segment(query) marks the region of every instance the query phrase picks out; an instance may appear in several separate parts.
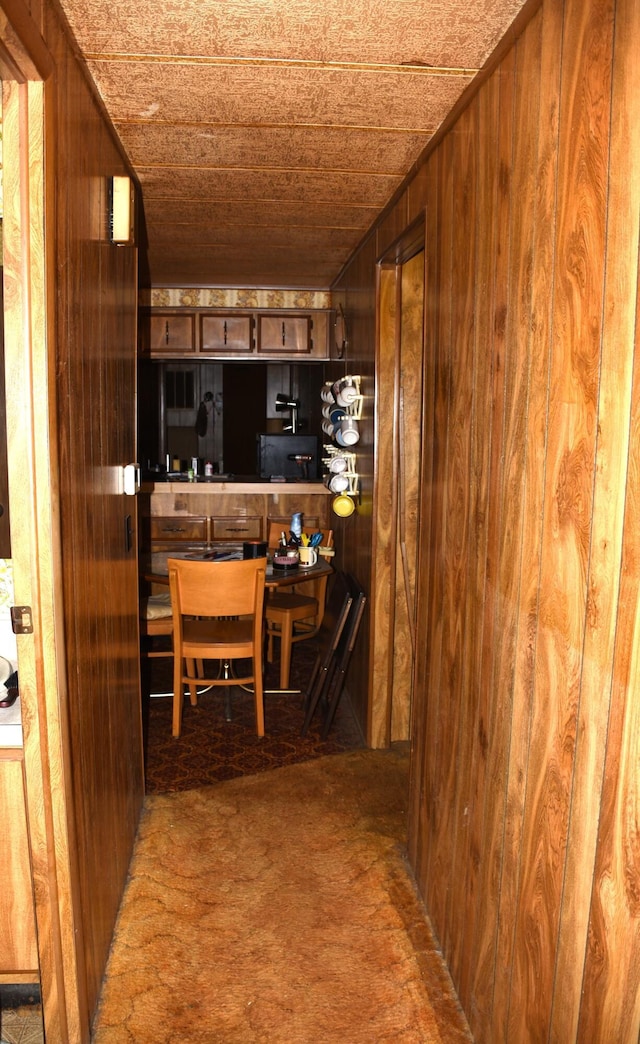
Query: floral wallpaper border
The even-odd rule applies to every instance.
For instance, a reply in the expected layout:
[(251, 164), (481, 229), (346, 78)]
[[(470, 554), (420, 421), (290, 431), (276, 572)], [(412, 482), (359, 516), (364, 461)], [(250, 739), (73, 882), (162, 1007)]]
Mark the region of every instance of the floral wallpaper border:
[(286, 289), (190, 288), (153, 288), (140, 293), (140, 304), (149, 307), (185, 307), (283, 309), (327, 309), (331, 308), (331, 294), (324, 291)]

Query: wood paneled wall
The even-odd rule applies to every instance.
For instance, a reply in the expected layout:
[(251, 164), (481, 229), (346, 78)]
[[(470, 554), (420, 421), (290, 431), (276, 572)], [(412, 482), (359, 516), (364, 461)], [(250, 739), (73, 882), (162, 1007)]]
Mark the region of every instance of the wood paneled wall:
[[(340, 293), (376, 286), (373, 261), (425, 207), (427, 235), (422, 479), (409, 852), (419, 886), (476, 1041), (488, 1043), (534, 1041), (637, 1044), (640, 1025), (640, 895), (638, 666), (640, 649), (639, 459), (638, 269), (640, 197), (640, 3), (636, 0), (544, 0), (516, 42), (430, 154), (340, 281)], [(360, 337), (372, 320), (364, 315), (354, 327), (354, 351), (365, 351)]]
[[(113, 246), (108, 239), (108, 177), (127, 172), (121, 152), (86, 81), (52, 6), (45, 8), (43, 34), (54, 59), (56, 75), (44, 85), (47, 127), (54, 145), (46, 172), (47, 184), (55, 184), (55, 257), (56, 285), (55, 342), (57, 421), (71, 771), (77, 845), (88, 1015), (94, 1011), (126, 876), (143, 794), (141, 717), (137, 625), (136, 499), (122, 494), (119, 467), (136, 459), (135, 440), (137, 261), (135, 248)], [(130, 515), (131, 545), (126, 544), (126, 515)]]

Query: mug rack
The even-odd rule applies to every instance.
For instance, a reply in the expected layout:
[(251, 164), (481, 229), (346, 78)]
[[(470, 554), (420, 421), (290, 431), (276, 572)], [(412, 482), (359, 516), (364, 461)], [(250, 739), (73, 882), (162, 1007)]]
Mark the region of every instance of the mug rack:
[(322, 462), (326, 469), (325, 482), (330, 490), (338, 493), (332, 507), (336, 513), (345, 516), (343, 497), (360, 500), (359, 476), (357, 468), (357, 457), (353, 447), (360, 439), (359, 423), (362, 417), (363, 397), (361, 390), (361, 377), (357, 375), (348, 375), (334, 382), (324, 382), (321, 392), (323, 420), (322, 425), (323, 433), (333, 441), (324, 445), (324, 455)]

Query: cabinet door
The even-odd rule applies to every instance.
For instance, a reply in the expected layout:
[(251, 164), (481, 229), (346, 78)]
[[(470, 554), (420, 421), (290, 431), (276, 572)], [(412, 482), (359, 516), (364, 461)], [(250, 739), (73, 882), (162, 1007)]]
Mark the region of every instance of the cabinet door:
[(167, 313), (155, 312), (150, 319), (150, 353), (173, 355), (193, 354), (195, 350), (195, 318), (193, 314), (186, 313)]
[(15, 756), (8, 750), (3, 750), (0, 759), (0, 849), (2, 853), (3, 878), (0, 893), (0, 974), (15, 973), (35, 973), (29, 976), (29, 981), (36, 981), (38, 977), (38, 961), (31, 871), (24, 796), (22, 761), (21, 757)]
[(311, 335), (312, 323), (311, 316), (294, 316), (278, 314), (266, 314), (258, 316), (258, 353), (276, 353), (285, 356), (307, 355), (311, 353), (312, 345)]
[(217, 314), (217, 315), (201, 315), (201, 329), (200, 350), (201, 354), (222, 355), (230, 356), (251, 354), (254, 346), (252, 334), (253, 318), (249, 315)]

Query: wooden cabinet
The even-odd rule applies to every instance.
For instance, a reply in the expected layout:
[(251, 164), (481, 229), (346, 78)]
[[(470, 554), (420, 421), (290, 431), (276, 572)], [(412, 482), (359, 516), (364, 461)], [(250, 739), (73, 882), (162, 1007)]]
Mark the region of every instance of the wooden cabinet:
[(149, 348), (151, 354), (171, 355), (182, 354), (193, 354), (196, 349), (195, 328), (195, 317), (193, 313), (187, 312), (156, 312), (151, 315), (149, 323)]
[(258, 354), (284, 353), (295, 356), (302, 355), (310, 355), (313, 346), (311, 334), (312, 326), (312, 319), (310, 315), (295, 316), (290, 314), (263, 314), (258, 316), (258, 325), (257, 348)]
[(181, 542), (198, 543), (207, 541), (209, 537), (208, 530), (208, 518), (201, 516), (160, 516), (152, 517), (147, 520), (149, 524), (148, 539), (149, 544), (154, 545)]
[(236, 354), (245, 355), (249, 354), (253, 351), (255, 344), (253, 336), (254, 320), (252, 315), (226, 313), (228, 314), (200, 314), (200, 350), (202, 354), (232, 356)]
[(262, 539), (262, 517), (211, 517), (211, 541), (229, 541), (258, 540)]
[(0, 748), (0, 850), (2, 854), (3, 878), (0, 890), (0, 982), (35, 982), (39, 978), (33, 893), (24, 791), (22, 750), (18, 748)]
[(140, 330), (140, 354), (155, 358), (192, 358), (228, 360), (265, 358), (284, 361), (321, 360), (329, 358), (329, 310), (263, 312), (255, 311), (221, 311), (213, 309), (184, 309), (171, 310), (146, 310), (141, 313)]

